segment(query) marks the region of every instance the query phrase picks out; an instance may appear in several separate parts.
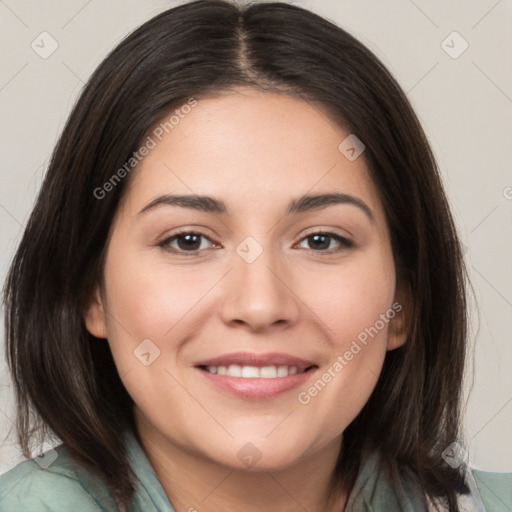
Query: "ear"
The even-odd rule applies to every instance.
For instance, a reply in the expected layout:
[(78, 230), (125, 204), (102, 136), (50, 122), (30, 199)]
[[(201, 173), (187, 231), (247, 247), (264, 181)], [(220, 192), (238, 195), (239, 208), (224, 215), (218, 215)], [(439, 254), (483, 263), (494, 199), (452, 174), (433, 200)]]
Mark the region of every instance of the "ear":
[(87, 330), (94, 336), (100, 338), (107, 338), (106, 317), (100, 290), (97, 285), (91, 294), (84, 312), (84, 320)]
[(389, 321), (388, 334), (387, 350), (393, 350), (402, 346), (406, 343), (410, 333), (410, 320), (412, 312), (412, 295), (409, 284), (405, 281), (398, 284), (395, 296), (395, 300), (391, 309), (395, 312), (394, 317)]

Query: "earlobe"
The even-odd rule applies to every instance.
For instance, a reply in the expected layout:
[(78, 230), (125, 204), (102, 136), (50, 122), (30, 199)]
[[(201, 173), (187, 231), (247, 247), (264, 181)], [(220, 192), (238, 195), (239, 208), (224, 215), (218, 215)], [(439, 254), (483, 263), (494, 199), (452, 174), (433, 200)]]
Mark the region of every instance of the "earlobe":
[(404, 323), (400, 316), (394, 318), (390, 321), (388, 333), (388, 337), (387, 350), (393, 350), (402, 346), (406, 343), (408, 334), (407, 330), (403, 328)]
[(105, 312), (99, 287), (96, 287), (90, 297), (86, 308), (84, 312), (84, 322), (89, 333), (98, 338), (107, 338), (107, 333), (105, 317)]
[(390, 320), (388, 330), (388, 335), (387, 350), (393, 350), (402, 346), (406, 343), (410, 333), (410, 319), (412, 300), (410, 288), (407, 284), (402, 283), (396, 295), (396, 299), (392, 308), (395, 312), (394, 317)]

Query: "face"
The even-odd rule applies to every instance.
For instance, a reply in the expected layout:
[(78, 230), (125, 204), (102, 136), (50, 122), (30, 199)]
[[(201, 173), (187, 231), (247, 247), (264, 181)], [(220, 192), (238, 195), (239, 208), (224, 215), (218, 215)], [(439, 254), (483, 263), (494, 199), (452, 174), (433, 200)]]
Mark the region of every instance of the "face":
[(169, 129), (152, 132), (153, 146), (130, 177), (130, 183), (112, 225), (104, 269), (104, 288), (96, 294), (86, 314), (86, 325), (93, 335), (107, 338), (122, 381), (135, 403), (135, 414), (139, 431), (196, 457), (239, 469), (271, 470), (286, 468), (341, 441), (343, 431), (365, 405), (376, 383), (386, 352), (404, 343), (406, 336), (399, 326), (403, 313), (396, 289), (395, 269), (384, 212), (362, 154), (356, 160), (344, 141), (349, 135), (317, 107), (295, 98), (242, 88), (220, 97), (201, 99)]

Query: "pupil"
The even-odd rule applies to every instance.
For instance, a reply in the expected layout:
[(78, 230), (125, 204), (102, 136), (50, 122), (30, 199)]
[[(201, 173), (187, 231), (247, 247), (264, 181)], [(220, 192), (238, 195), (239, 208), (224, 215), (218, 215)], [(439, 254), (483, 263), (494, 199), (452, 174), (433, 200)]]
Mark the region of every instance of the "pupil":
[[(197, 249), (200, 244), (197, 243), (199, 239), (198, 235), (190, 234), (189, 235), (185, 235), (181, 237), (178, 241), (181, 249)], [(187, 241), (187, 243), (182, 243), (183, 239)], [(195, 238), (195, 241), (190, 239), (192, 239)]]
[[(320, 243), (320, 245), (324, 245), (322, 247), (318, 247), (318, 243), (316, 247), (316, 248), (323, 249), (328, 249), (329, 244), (328, 239), (329, 241), (329, 237), (325, 235), (321, 234), (316, 234), (309, 238), (313, 238), (315, 240), (315, 244), (317, 242), (319, 238), (323, 238), (324, 240), (324, 244)], [(327, 239), (327, 243), (325, 242)]]

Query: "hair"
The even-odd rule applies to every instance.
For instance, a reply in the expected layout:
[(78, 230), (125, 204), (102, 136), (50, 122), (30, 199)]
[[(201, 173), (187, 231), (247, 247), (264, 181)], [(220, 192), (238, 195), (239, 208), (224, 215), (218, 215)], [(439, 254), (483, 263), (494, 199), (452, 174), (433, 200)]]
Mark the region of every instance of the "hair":
[(387, 353), (381, 374), (369, 400), (345, 431), (332, 484), (352, 493), (366, 446), (378, 447), (394, 481), (405, 475), (414, 481), (425, 497), (440, 498), (452, 512), (457, 512), (457, 493), (468, 491), (461, 471), (450, 467), (440, 455), (459, 435), (467, 334), (466, 275), (461, 248), (435, 159), (422, 128), (404, 92), (379, 59), (358, 40), (333, 23), (305, 9), (285, 3), (255, 3), (242, 6), (223, 0), (197, 0), (163, 11), (127, 36), (99, 65), (80, 94), (54, 150), (42, 187), (9, 271), (4, 290), (7, 356), (17, 401), (17, 438), (25, 456), (31, 457), (30, 445), (36, 433), (44, 438), (58, 435), (76, 460), (102, 478), (121, 505), (129, 505), (135, 490), (120, 429), (134, 427), (133, 401), (121, 382), (108, 345), (87, 332), (82, 314), (94, 288), (102, 280), (103, 264), (112, 222), (130, 177), (121, 180), (100, 200), (96, 193), (133, 155), (151, 128), (189, 98), (225, 93), (240, 85), (295, 96), (323, 107), (340, 126), (357, 135), (366, 147), (363, 155), (380, 194), (389, 227), (397, 277), (410, 288), (411, 303), (406, 312), (410, 328), (406, 344)]

